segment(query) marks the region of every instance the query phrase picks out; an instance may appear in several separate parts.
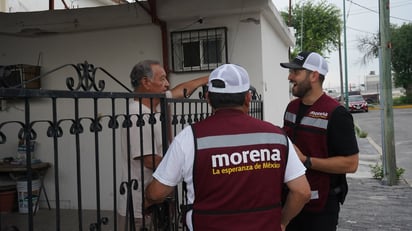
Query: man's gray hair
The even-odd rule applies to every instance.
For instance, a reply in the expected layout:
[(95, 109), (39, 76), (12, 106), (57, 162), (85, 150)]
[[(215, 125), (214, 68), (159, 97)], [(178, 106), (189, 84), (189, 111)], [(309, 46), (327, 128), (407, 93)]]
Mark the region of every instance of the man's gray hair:
[(153, 74), (151, 66), (154, 65), (159, 65), (161, 64), (157, 61), (153, 60), (143, 60), (135, 65), (130, 73), (131, 83), (134, 88), (137, 88), (140, 84), (141, 80), (145, 77), (147, 77), (151, 79), (153, 78)]

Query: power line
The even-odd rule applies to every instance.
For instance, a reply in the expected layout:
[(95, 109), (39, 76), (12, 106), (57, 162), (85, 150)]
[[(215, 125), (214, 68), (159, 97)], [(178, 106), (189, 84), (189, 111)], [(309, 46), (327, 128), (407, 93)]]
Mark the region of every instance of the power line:
[(412, 4), (410, 1), (411, 0), (405, 0), (401, 1), (401, 0), (399, 1), (391, 1), (391, 8), (396, 7), (400, 5), (405, 5)]
[(404, 21), (408, 22), (412, 22), (412, 20), (408, 20), (408, 19), (401, 18), (394, 16), (390, 16), (390, 18), (392, 18)]
[(346, 28), (356, 31), (369, 34), (375, 35), (376, 33), (366, 31), (358, 29), (352, 27), (346, 26)]
[[(353, 0), (351, 0), (352, 2), (350, 3), (352, 3), (366, 10), (367, 11), (365, 11), (361, 9), (352, 14), (352, 15), (356, 15), (366, 13), (371, 11), (375, 13), (379, 12), (378, 11), (371, 8), (376, 8), (374, 7), (370, 7), (364, 6), (360, 6), (360, 4), (354, 3)], [(409, 5), (412, 5), (412, 2), (409, 0), (405, 0), (407, 1), (391, 2), (390, 7), (392, 9), (393, 9)]]
[(370, 8), (364, 6), (357, 3), (352, 0), (346, 0), (352, 4), (357, 5), (357, 6), (369, 11), (379, 14), (379, 12)]
[[(366, 10), (374, 13), (379, 14), (379, 12), (378, 11), (367, 7), (359, 4), (355, 2), (352, 0), (347, 0), (348, 2)], [(394, 16), (390, 16), (390, 18), (392, 18), (408, 22), (412, 22), (412, 20), (402, 18)], [(403, 4), (396, 7), (407, 5), (409, 4), (407, 3), (405, 4)]]

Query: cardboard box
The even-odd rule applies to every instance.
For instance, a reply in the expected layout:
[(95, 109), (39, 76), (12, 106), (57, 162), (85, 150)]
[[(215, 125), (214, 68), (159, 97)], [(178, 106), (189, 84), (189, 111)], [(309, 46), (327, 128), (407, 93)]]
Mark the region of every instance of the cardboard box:
[(40, 79), (35, 79), (37, 80), (29, 81), (40, 75), (40, 66), (29, 65), (25, 64), (18, 64), (16, 65), (2, 66), (4, 75), (0, 76), (2, 81), (0, 88), (1, 87), (15, 87), (17, 86), (30, 89), (39, 89), (41, 86)]

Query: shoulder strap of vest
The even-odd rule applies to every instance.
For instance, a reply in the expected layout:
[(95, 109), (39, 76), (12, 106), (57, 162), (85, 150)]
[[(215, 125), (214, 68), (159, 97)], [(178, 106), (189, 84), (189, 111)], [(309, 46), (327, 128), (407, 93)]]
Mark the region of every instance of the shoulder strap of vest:
[[(193, 184), (193, 188), (195, 188), (195, 182), (194, 173), (196, 165), (196, 160), (197, 154), (196, 156), (197, 150), (197, 138), (195, 130), (195, 125), (194, 127), (192, 123), (190, 126), (192, 130), (193, 135), (194, 149), (194, 160), (192, 174)], [(182, 224), (188, 229), (186, 222), (186, 215), (188, 211), (193, 210), (193, 204), (183, 204), (185, 203), (183, 199), (181, 206), (180, 204), (180, 207), (182, 215), (181, 220)], [(182, 190), (184, 191), (184, 195), (187, 195), (187, 189), (186, 184), (183, 184), (183, 186)]]
[[(287, 195), (289, 191), (288, 187), (287, 187), (286, 183), (283, 183), (281, 199), (282, 208), (286, 201)], [(289, 154), (289, 146), (288, 137), (285, 131), (282, 128), (282, 132), (286, 139), (286, 160), (285, 164), (287, 165)], [(286, 172), (286, 168), (285, 166), (285, 170)]]
[(193, 136), (194, 148), (194, 152), (193, 165), (192, 172), (193, 186), (194, 190), (196, 186), (196, 182), (195, 179), (194, 174), (196, 167), (197, 151), (198, 149), (197, 136), (195, 128), (195, 126), (193, 126), (193, 124), (190, 125), (192, 130)]
[(282, 132), (285, 137), (286, 141), (286, 157), (285, 155), (286, 159), (285, 164), (287, 165), (289, 153), (289, 146), (288, 137), (286, 133), (282, 128), (281, 130)]

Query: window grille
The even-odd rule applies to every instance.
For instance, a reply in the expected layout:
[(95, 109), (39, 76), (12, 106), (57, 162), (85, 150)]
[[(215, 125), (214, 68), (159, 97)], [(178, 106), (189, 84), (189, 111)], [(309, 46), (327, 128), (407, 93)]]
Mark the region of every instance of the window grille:
[(227, 54), (227, 28), (223, 27), (218, 28), (202, 29), (197, 30), (183, 31), (177, 31), (171, 33), (172, 64), (174, 73), (175, 72), (208, 71), (214, 69), (220, 65), (228, 63)]

